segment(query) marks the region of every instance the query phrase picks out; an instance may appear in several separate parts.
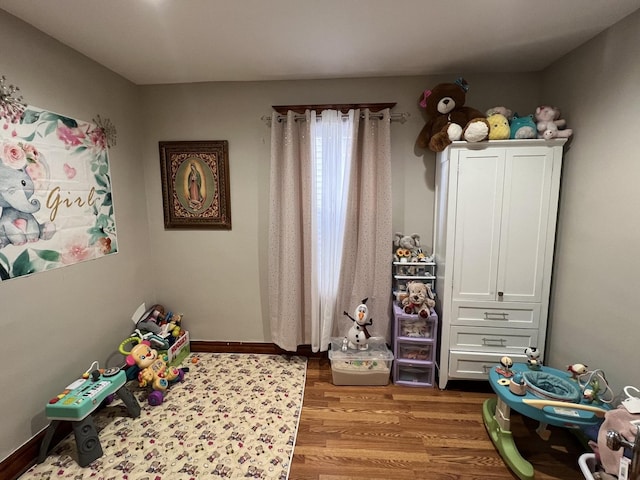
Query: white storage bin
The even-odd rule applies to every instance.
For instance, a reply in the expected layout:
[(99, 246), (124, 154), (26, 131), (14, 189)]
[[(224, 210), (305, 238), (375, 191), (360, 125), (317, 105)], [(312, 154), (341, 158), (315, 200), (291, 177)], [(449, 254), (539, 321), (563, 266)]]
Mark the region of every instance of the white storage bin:
[(332, 380), (334, 385), (385, 385), (389, 383), (393, 354), (388, 348), (383, 337), (372, 337), (368, 339), (368, 350), (347, 349), (342, 351), (344, 337), (336, 337), (331, 339), (331, 346), (328, 353), (332, 370)]

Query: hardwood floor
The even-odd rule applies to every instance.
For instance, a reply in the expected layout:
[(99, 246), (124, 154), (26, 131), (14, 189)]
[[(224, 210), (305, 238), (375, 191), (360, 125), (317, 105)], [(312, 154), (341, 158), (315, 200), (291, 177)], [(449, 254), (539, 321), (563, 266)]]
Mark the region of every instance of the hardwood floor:
[[(510, 479), (517, 478), (505, 465), (489, 439), (482, 420), (482, 403), (493, 394), (485, 382), (451, 382), (446, 390), (394, 386), (334, 386), (331, 382), (331, 371), (328, 359), (309, 358), (308, 369), (303, 407), (289, 480), (437, 480)], [(538, 423), (514, 413), (512, 417), (512, 431), (521, 454), (534, 465), (536, 480), (552, 479), (569, 480), (584, 479), (576, 460), (585, 450), (574, 436), (565, 429), (550, 427), (551, 435), (547, 442), (534, 433)]]

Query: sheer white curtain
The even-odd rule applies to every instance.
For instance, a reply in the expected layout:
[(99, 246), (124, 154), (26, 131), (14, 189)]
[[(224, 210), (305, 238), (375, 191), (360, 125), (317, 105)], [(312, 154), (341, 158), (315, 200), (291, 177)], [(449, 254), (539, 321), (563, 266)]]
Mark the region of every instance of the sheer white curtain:
[(346, 116), (335, 110), (324, 110), (318, 122), (313, 111), (311, 115), (311, 137), (316, 140), (312, 153), (312, 235), (312, 246), (311, 295), (312, 299), (311, 320), (311, 345), (314, 352), (327, 350), (333, 330), (333, 323), (339, 286), (351, 168), (351, 162), (355, 129), (354, 117), (355, 112), (351, 109)]
[[(390, 339), (388, 330), (391, 292), (391, 210), (390, 113), (388, 109), (379, 116), (370, 116), (368, 111), (352, 110), (346, 117), (338, 112), (324, 111), (318, 119), (311, 111), (302, 118), (289, 111), (285, 121), (276, 115), (272, 116), (270, 189), (269, 274), (269, 303), (272, 341), (287, 351), (295, 351), (300, 344), (311, 344), (314, 351), (326, 351), (331, 335), (343, 336), (352, 324), (341, 312), (351, 310), (366, 296), (374, 322), (372, 333)], [(321, 182), (316, 181), (318, 173), (323, 177)]]

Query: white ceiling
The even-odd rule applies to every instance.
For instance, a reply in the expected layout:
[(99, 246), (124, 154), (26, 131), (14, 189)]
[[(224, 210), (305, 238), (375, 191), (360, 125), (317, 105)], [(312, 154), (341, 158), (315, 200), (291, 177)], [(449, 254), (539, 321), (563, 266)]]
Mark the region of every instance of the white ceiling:
[(519, 72), (540, 70), (640, 7), (640, 0), (0, 0), (1, 8), (137, 84), (363, 77), (485, 72)]

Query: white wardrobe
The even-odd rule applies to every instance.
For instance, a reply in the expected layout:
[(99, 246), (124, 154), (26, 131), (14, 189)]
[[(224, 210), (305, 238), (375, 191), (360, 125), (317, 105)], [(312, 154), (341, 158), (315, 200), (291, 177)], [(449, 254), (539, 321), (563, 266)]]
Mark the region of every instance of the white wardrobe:
[(549, 141), (536, 139), (493, 141), (478, 143), (456, 142), (437, 155), (434, 242), (437, 270), (436, 291), (439, 297), (441, 325), (439, 368), (439, 388), (445, 388), (450, 379), (487, 379), (489, 371), (507, 354), (515, 362), (526, 361), (525, 348), (536, 347), (544, 355), (550, 287), (563, 148), (566, 139)]

